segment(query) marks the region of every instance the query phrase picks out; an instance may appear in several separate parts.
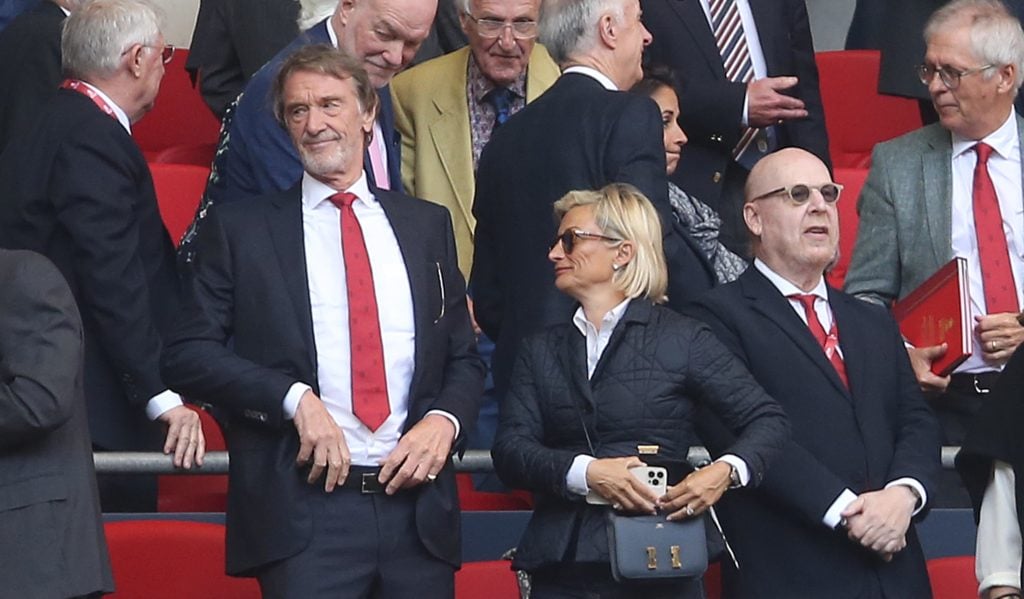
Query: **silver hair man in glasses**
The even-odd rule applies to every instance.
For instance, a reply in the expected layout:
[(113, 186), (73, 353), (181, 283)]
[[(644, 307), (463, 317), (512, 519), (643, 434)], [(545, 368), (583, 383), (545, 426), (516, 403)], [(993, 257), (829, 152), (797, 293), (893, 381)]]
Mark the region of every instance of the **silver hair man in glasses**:
[[(940, 122), (875, 147), (871, 171), (860, 199), (860, 226), (845, 289), (863, 299), (886, 304), (906, 296), (954, 256), (967, 258), (975, 352), (948, 377), (938, 377), (929, 367), (950, 348), (940, 346), (907, 348), (919, 383), (927, 393), (941, 424), (946, 445), (961, 445), (965, 427), (982, 404), (1007, 360), (1024, 338), (1024, 328), (1016, 321), (1022, 306), (1021, 288), (1024, 283), (1024, 232), (1021, 154), (1024, 125), (1012, 106), (1024, 76), (1024, 33), (1017, 19), (998, 0), (955, 0), (932, 14), (925, 31), (927, 50), (918, 73), (930, 94)], [(970, 502), (955, 472), (944, 472), (935, 505), (964, 507)]]
[[(758, 488), (728, 496), (719, 504), (727, 538), (733, 545), (740, 569), (722, 561), (726, 595), (748, 599), (787, 597), (886, 598), (922, 599), (931, 597), (923, 554), (911, 519), (927, 510), (932, 482), (939, 469), (939, 428), (916, 384), (896, 323), (884, 308), (860, 301), (827, 285), (822, 275), (837, 253), (838, 236), (837, 201), (848, 201), (821, 160), (803, 149), (788, 148), (767, 156), (754, 165), (746, 184), (743, 216), (751, 234), (755, 262), (736, 281), (711, 290), (691, 308), (742, 361), (766, 391), (781, 404), (791, 421), (792, 439)], [(708, 422), (705, 441), (714, 456), (722, 452), (733, 440), (717, 422)]]

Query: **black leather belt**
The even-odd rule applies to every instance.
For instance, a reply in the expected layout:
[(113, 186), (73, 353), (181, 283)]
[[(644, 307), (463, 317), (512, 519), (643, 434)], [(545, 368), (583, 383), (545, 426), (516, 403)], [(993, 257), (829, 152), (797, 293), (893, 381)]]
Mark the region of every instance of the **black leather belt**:
[(375, 494), (384, 493), (386, 485), (379, 482), (378, 478), (380, 473), (380, 467), (373, 467), (351, 466), (347, 477), (344, 482), (339, 488), (350, 491), (355, 491), (364, 494)]
[(972, 393), (978, 395), (985, 395), (991, 392), (997, 382), (1000, 372), (994, 371), (989, 372), (975, 373), (955, 373), (951, 375), (949, 388), (961, 393)]

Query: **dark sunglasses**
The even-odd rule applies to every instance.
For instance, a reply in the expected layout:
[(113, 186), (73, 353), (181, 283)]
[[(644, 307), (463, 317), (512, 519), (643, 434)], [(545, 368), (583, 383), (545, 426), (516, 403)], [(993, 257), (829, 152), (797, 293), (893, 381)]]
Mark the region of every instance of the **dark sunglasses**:
[(838, 202), (843, 186), (836, 183), (825, 183), (825, 184), (814, 186), (803, 184), (799, 184), (788, 187), (781, 187), (755, 197), (750, 201), (755, 201), (784, 193), (788, 196), (790, 200), (797, 204), (804, 204), (810, 199), (812, 190), (816, 190), (820, 192), (825, 202), (830, 203)]
[(618, 242), (623, 241), (620, 239), (576, 229), (568, 229), (553, 239), (549, 246), (549, 251), (553, 249), (560, 241), (565, 254), (571, 254), (574, 250), (576, 241), (584, 239), (595, 239), (612, 242)]

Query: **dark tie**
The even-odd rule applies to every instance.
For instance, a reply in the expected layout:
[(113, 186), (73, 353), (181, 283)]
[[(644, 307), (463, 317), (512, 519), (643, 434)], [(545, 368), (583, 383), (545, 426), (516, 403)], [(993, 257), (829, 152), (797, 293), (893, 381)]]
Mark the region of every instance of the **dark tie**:
[(495, 114), (494, 128), (497, 128), (505, 123), (511, 115), (510, 111), (512, 98), (512, 91), (504, 87), (496, 87), (486, 94), (484, 98), (494, 108)]
[(825, 353), (826, 357), (836, 370), (845, 387), (849, 387), (844, 361), (838, 351), (838, 332), (834, 318), (828, 334), (826, 333), (814, 309), (814, 304), (817, 297), (811, 294), (794, 294), (786, 297), (798, 300), (803, 306), (808, 326), (812, 334)]
[(987, 314), (1019, 312), (1019, 308), (998, 199), (995, 189), (987, 168), (987, 162), (993, 150), (990, 146), (979, 142), (975, 147), (977, 158), (973, 182), (973, 210)]
[(349, 314), (349, 325), (351, 358), (352, 402), (354, 415), (372, 431), (376, 431), (390, 414), (383, 353), (375, 291), (371, 269), (361, 228), (351, 205), (358, 197), (343, 191), (328, 198), (341, 210), (340, 223), (343, 255), (345, 264)]

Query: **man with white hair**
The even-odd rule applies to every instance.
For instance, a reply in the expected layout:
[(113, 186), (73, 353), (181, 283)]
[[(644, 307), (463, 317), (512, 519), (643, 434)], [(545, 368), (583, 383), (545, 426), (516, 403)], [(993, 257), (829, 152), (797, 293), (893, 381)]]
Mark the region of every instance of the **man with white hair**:
[[(1024, 30), (999, 0), (955, 0), (932, 14), (925, 31), (927, 50), (919, 70), (921, 82), (927, 86), (940, 121), (875, 147), (870, 173), (859, 200), (860, 223), (845, 290), (867, 300), (886, 303), (903, 298), (956, 255), (967, 259), (975, 353), (945, 378), (930, 372), (931, 364), (951, 349), (943, 345), (908, 349), (918, 382), (928, 394), (942, 426), (945, 445), (961, 445), (965, 428), (984, 402), (1009, 357), (1024, 339), (1024, 327), (1018, 321), (1024, 283), (1024, 207), (1021, 158), (1024, 123), (1012, 106), (1024, 76)], [(946, 471), (935, 505), (966, 507), (970, 502), (955, 472)]]
[[(176, 465), (187, 467), (201, 463), (205, 446), (198, 416), (164, 385), (158, 372), (163, 333), (170, 324), (180, 294), (172, 243), (161, 220), (150, 174), (143, 155), (130, 136), (131, 126), (151, 108), (173, 48), (165, 44), (157, 9), (143, 0), (94, 0), (68, 16), (62, 39), (63, 70), (68, 78), (24, 135), (12, 140), (0, 158), (0, 244), (9, 249), (32, 249), (50, 258), (67, 280), (83, 317), (85, 339), (85, 390), (92, 441), (96, 449), (137, 450), (157, 447), (156, 435), (145, 420), (157, 420), (168, 426), (163, 451), (173, 452)], [(101, 493), (105, 509), (153, 510), (155, 503), (155, 479), (147, 485), (136, 478), (125, 481), (123, 490), (101, 479)]]
[(562, 75), (548, 91), (513, 117), (495, 132), (480, 158), (473, 212), (477, 220), (470, 287), (473, 294), (476, 318), (483, 331), (497, 343), (491, 366), (499, 399), (503, 394), (520, 340), (533, 331), (570, 318), (573, 300), (557, 291), (547, 253), (557, 226), (551, 215), (552, 203), (572, 189), (597, 189), (611, 182), (631, 183), (647, 196), (663, 216), (665, 252), (669, 269), (669, 303), (674, 306), (712, 285), (712, 272), (686, 232), (676, 227), (669, 208), (661, 113), (651, 98), (622, 93), (642, 78), (641, 54), (652, 38), (641, 22), (638, 0), (544, 0), (540, 16), (540, 40), (562, 69)]

